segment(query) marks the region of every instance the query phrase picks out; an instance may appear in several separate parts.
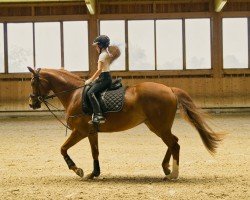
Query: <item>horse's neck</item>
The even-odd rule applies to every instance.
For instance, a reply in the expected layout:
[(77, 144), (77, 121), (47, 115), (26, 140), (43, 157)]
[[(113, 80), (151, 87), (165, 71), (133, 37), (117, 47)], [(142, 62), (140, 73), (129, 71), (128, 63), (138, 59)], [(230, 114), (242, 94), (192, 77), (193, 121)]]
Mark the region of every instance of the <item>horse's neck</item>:
[[(49, 76), (50, 81), (49, 81), (51, 85), (51, 89), (55, 94), (58, 93), (65, 91), (69, 91), (61, 94), (58, 94), (57, 96), (62, 104), (66, 110), (68, 106), (71, 101), (72, 97), (76, 91), (72, 89), (79, 87), (82, 83), (81, 81), (73, 78), (70, 75), (61, 73), (59, 71), (57, 72), (54, 71), (52, 72), (47, 73), (47, 76)], [(68, 90), (72, 90), (73, 91), (70, 91)]]

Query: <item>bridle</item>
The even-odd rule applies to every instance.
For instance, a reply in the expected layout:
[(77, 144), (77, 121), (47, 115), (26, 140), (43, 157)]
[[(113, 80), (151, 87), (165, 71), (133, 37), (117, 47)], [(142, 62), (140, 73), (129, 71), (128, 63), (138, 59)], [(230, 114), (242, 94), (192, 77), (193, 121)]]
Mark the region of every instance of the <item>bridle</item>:
[(47, 100), (52, 99), (58, 95), (60, 94), (64, 94), (75, 90), (81, 88), (85, 87), (85, 85), (77, 87), (72, 89), (59, 92), (55, 93), (51, 95), (42, 95), (40, 87), (43, 87), (41, 83), (40, 76), (39, 72), (40, 72), (41, 69), (39, 67), (35, 72), (33, 77), (32, 77), (31, 81), (34, 81), (34, 85), (33, 86), (36, 90), (37, 94), (34, 93), (30, 94), (30, 98), (33, 99), (37, 99), (40, 103), (44, 103), (47, 108), (56, 119), (65, 127), (66, 127), (66, 135), (67, 133), (67, 129), (73, 130), (68, 126), (68, 120), (71, 118), (78, 117), (76, 116), (83, 115), (81, 114), (83, 113), (72, 116), (69, 116), (67, 120), (66, 119), (67, 123), (66, 124), (60, 120), (56, 114), (50, 109), (49, 105), (55, 108), (59, 111), (60, 109), (57, 108), (47, 101)]
[[(30, 98), (33, 99), (37, 98), (37, 99), (41, 104), (44, 100), (44, 97), (46, 97), (41, 94), (40, 85), (42, 86), (40, 82), (40, 77), (39, 73), (40, 69), (38, 69), (31, 80), (32, 81), (34, 81), (34, 86), (36, 88), (37, 94), (32, 93), (31, 95), (30, 93)], [(35, 84), (36, 82), (37, 84), (36, 86)]]

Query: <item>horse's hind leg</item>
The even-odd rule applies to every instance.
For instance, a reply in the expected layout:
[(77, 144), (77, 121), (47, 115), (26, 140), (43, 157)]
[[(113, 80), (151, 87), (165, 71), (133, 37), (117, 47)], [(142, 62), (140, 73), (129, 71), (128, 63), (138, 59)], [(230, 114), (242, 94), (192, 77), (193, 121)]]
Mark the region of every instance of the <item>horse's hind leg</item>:
[[(168, 147), (167, 151), (163, 160), (162, 163), (163, 170), (166, 176), (166, 179), (177, 179), (179, 174), (179, 155), (180, 147), (178, 143), (178, 138), (170, 132), (172, 131), (170, 130), (164, 130), (166, 131), (161, 130), (157, 130), (157, 126), (153, 126), (149, 121), (145, 122), (145, 123), (152, 132), (156, 133), (156, 135), (158, 135)], [(169, 164), (171, 156), (172, 155), (173, 157), (173, 162), (172, 173), (171, 170), (169, 168)]]
[(67, 153), (68, 149), (75, 145), (77, 143), (85, 137), (86, 137), (86, 135), (81, 133), (77, 131), (72, 131), (71, 135), (69, 137), (66, 141), (62, 146), (61, 149), (61, 153), (63, 156), (69, 168), (70, 169), (74, 171), (78, 176), (83, 177), (84, 174), (82, 169), (77, 167), (73, 161), (69, 156)]
[(169, 164), (171, 156), (171, 150), (168, 148), (164, 158), (162, 162), (162, 167), (165, 174), (165, 175), (169, 175), (171, 172), (170, 168), (169, 170), (170, 165)]
[[(167, 152), (165, 156), (162, 164), (163, 170), (166, 176), (165, 178), (168, 179), (177, 179), (179, 175), (179, 158), (180, 146), (178, 143), (178, 138), (172, 134), (171, 135), (171, 131), (170, 134), (166, 134), (166, 136), (161, 137), (163, 141), (168, 147), (168, 148)], [(173, 161), (172, 172), (170, 173), (169, 167), (169, 163), (171, 155), (173, 156)]]

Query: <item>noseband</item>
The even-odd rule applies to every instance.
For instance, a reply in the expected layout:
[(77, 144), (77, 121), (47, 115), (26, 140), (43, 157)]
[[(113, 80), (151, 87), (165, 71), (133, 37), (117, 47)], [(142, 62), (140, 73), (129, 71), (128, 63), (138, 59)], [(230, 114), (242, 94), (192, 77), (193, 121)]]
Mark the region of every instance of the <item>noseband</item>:
[(35, 73), (33, 77), (31, 80), (32, 82), (34, 79), (34, 84), (37, 84), (35, 85), (34, 85), (36, 89), (37, 94), (34, 93), (30, 94), (31, 99), (37, 98), (37, 99), (40, 103), (44, 102), (44, 101), (46, 97), (41, 94), (40, 85), (41, 85), (40, 80), (40, 75), (39, 73), (41, 69), (39, 67), (36, 71), (36, 75)]

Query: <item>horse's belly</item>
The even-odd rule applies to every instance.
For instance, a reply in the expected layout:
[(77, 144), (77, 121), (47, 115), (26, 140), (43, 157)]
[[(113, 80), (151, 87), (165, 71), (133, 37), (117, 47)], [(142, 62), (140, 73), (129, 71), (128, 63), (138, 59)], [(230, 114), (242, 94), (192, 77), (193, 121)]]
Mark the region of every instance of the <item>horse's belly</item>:
[(101, 132), (117, 132), (127, 130), (132, 128), (144, 122), (145, 120), (144, 114), (143, 116), (141, 113), (141, 115), (135, 112), (131, 113), (127, 113), (122, 112), (118, 113), (111, 113), (107, 115), (106, 119), (106, 123), (100, 125), (99, 130)]

